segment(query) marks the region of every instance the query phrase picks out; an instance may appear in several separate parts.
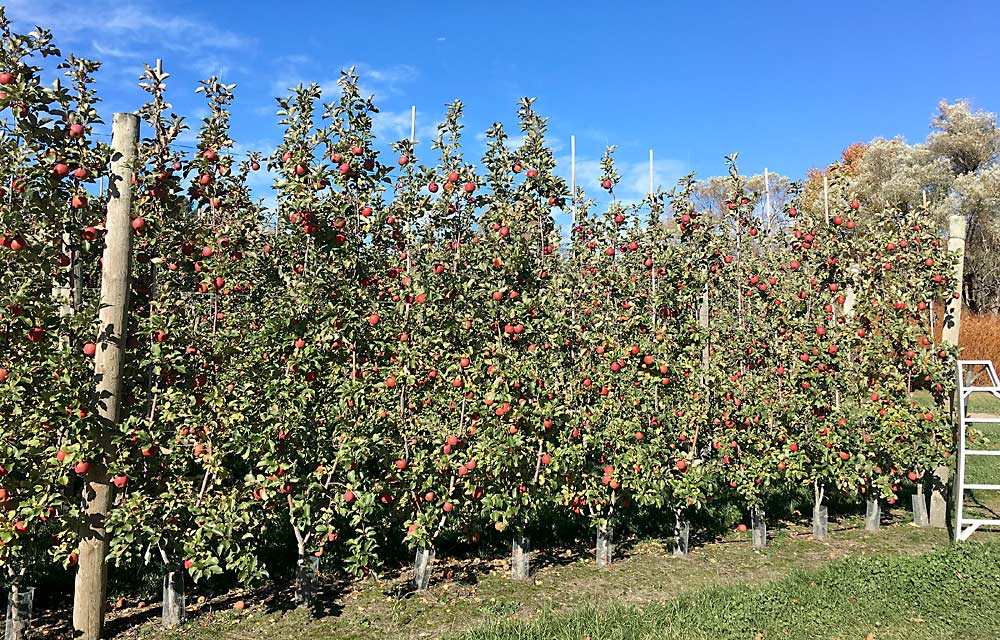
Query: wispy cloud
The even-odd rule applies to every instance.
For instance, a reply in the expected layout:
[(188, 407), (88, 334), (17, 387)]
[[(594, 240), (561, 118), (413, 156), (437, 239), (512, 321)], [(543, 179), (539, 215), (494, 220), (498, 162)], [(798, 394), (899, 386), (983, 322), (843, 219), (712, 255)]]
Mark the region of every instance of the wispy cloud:
[(405, 92), (405, 87), (415, 81), (419, 75), (416, 67), (408, 64), (397, 64), (384, 67), (377, 67), (363, 63), (356, 63), (349, 66), (353, 67), (359, 78), (359, 85), (362, 95), (372, 95), (383, 98), (388, 96), (401, 94)]
[[(382, 110), (378, 113), (373, 115), (373, 132), (376, 138), (385, 142), (396, 141), (409, 138), (411, 131), (411, 109), (396, 110)], [(437, 137), (437, 126), (436, 122), (418, 109), (416, 124), (416, 141), (426, 143)]]
[[(615, 165), (622, 178), (615, 190), (615, 195), (619, 200), (629, 203), (641, 201), (646, 197), (649, 191), (649, 160), (625, 160), (618, 158)], [(576, 162), (576, 184), (596, 201), (602, 203), (608, 200), (606, 193), (599, 185), (602, 172), (599, 158), (577, 156)], [(669, 158), (654, 158), (653, 189), (670, 190), (689, 169), (686, 162)], [(569, 183), (571, 179), (571, 159), (569, 155), (561, 155), (556, 158), (557, 162), (556, 172)]]
[(8, 17), (18, 23), (40, 25), (52, 30), (59, 41), (83, 45), (99, 56), (124, 61), (144, 61), (168, 53), (190, 68), (204, 63), (204, 55), (213, 56), (213, 65), (217, 69), (230, 64), (219, 62), (228, 55), (253, 46), (254, 40), (199, 17), (181, 15), (161, 8), (153, 2), (141, 1), (124, 3), (111, 0), (92, 0), (86, 10), (91, 19), (81, 18), (79, 2), (72, 0), (5, 0)]
[[(345, 62), (340, 68), (346, 71), (353, 68), (354, 72), (358, 77), (359, 92), (364, 96), (374, 96), (380, 100), (405, 94), (408, 86), (418, 79), (419, 73), (416, 67), (406, 64), (395, 64), (381, 67), (361, 62)], [(326, 99), (339, 94), (338, 84), (339, 76), (331, 79), (319, 80), (308, 75), (315, 66), (314, 61), (310, 56), (299, 54), (281, 56), (274, 60), (275, 78), (271, 85), (272, 94), (285, 95), (289, 89), (300, 84), (308, 84), (314, 82), (319, 85)]]
[(93, 40), (91, 44), (92, 49), (104, 58), (129, 59), (133, 59), (141, 55), (135, 50), (126, 49), (106, 44)]

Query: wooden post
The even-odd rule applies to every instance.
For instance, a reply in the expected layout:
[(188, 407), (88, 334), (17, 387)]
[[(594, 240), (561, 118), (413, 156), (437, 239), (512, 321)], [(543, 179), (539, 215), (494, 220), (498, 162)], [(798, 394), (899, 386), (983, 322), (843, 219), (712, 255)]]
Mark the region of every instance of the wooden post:
[(131, 214), (133, 166), (136, 157), (139, 137), (139, 119), (135, 114), (115, 113), (113, 121), (111, 170), (109, 185), (106, 246), (104, 251), (99, 316), (98, 350), (95, 356), (95, 375), (96, 391), (94, 409), (97, 420), (91, 435), (101, 458), (92, 461), (85, 482), (83, 497), (83, 518), (81, 526), (79, 563), (75, 586), (73, 621), (76, 637), (85, 640), (98, 640), (102, 637), (106, 594), (108, 541), (105, 530), (105, 520), (112, 501), (112, 490), (107, 469), (108, 459), (112, 453), (110, 436), (119, 422), (123, 395), (122, 376), (128, 325), (128, 300), (132, 243)]
[(943, 343), (958, 347), (960, 334), (962, 303), (961, 293), (963, 289), (966, 230), (967, 223), (965, 216), (958, 214), (953, 214), (948, 217), (949, 229), (948, 249), (959, 257), (952, 277), (952, 281), (960, 295), (957, 299), (953, 297), (945, 304), (942, 338)]
[[(959, 294), (959, 298), (951, 297), (945, 305), (942, 335), (942, 343), (958, 347), (960, 338), (961, 314), (963, 301), (961, 293), (963, 289), (966, 234), (967, 221), (964, 215), (955, 212), (948, 217), (949, 229), (948, 249), (959, 256), (951, 279)], [(934, 471), (930, 507), (930, 527), (947, 528), (947, 501), (945, 496), (949, 477), (949, 467), (940, 465)]]

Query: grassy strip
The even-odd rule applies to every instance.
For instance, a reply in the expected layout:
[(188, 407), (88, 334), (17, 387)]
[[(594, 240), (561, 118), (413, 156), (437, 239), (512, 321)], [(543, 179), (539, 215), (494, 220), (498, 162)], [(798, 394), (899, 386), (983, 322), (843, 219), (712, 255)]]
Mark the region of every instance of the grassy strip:
[(532, 621), (504, 620), (454, 637), (466, 640), (623, 640), (683, 638), (687, 640), (859, 638), (912, 640), (954, 638), (991, 640), (1000, 637), (1000, 587), (996, 572), (1000, 562), (1000, 544), (967, 544), (916, 557), (856, 557), (837, 561), (817, 571), (799, 571), (779, 581), (757, 587), (711, 588), (664, 603), (638, 608), (625, 606), (589, 607), (570, 614), (545, 614)]

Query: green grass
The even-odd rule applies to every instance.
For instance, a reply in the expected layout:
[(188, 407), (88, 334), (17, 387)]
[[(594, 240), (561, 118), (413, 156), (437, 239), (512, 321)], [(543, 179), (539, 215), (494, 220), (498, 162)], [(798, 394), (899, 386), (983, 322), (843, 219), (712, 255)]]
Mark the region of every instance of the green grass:
[[(328, 583), (322, 604), (326, 612), (312, 619), (303, 611), (286, 609), (292, 595), (287, 591), (229, 594), (195, 606), (189, 623), (175, 632), (162, 632), (150, 617), (159, 614), (154, 604), (142, 610), (128, 607), (116, 613), (123, 636), (163, 640), (306, 640), (363, 640), (394, 639), (505, 640), (539, 638), (709, 638), (776, 638), (864, 638), (874, 630), (877, 638), (947, 638), (955, 630), (968, 630), (969, 639), (1000, 637), (987, 604), (1000, 601), (1000, 586), (990, 580), (1000, 559), (1000, 546), (969, 544), (952, 550), (944, 530), (920, 529), (904, 523), (902, 511), (896, 523), (875, 534), (863, 534), (857, 516), (831, 523), (831, 542), (814, 542), (799, 523), (772, 523), (774, 535), (765, 551), (753, 552), (745, 536), (732, 535), (693, 549), (690, 557), (674, 558), (661, 540), (631, 542), (611, 568), (596, 568), (588, 549), (535, 552), (533, 581), (511, 582), (504, 558), (443, 559), (429, 592), (409, 593), (407, 570), (397, 576), (351, 584)], [(965, 587), (955, 573), (984, 576), (985, 590)], [(245, 598), (246, 610), (234, 611), (233, 602)], [(990, 533), (975, 538), (990, 541)]]
[[(987, 414), (1000, 416), (1000, 399), (988, 393), (980, 393), (971, 394), (968, 400), (968, 408), (970, 413), (979, 414)], [(914, 391), (911, 397), (921, 406), (928, 408), (934, 408), (934, 402), (932, 396), (927, 391)]]
[(626, 606), (590, 607), (567, 614), (547, 613), (532, 621), (503, 621), (454, 636), (455, 640), (570, 640), (683, 639), (688, 640), (763, 639), (868, 638), (909, 640), (955, 638), (991, 640), (1000, 636), (1000, 616), (997, 611), (1000, 585), (996, 579), (996, 567), (1000, 561), (1000, 544), (975, 544), (953, 547), (918, 557), (858, 557), (837, 561), (822, 569), (797, 572), (771, 584), (755, 587), (709, 588), (668, 602), (644, 607)]

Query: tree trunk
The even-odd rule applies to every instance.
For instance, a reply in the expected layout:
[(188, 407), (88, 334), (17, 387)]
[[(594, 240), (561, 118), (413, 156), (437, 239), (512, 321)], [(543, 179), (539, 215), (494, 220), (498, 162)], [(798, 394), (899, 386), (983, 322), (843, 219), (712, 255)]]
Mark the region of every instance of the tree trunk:
[(6, 614), (4, 640), (25, 640), (31, 627), (34, 591), (34, 587), (19, 587), (15, 584), (10, 590)]
[(676, 556), (688, 556), (689, 550), (690, 522), (684, 518), (684, 514), (683, 510), (675, 507), (674, 512), (675, 520), (672, 554)]
[(427, 549), (419, 548), (416, 553), (414, 568), (414, 585), (417, 591), (423, 591), (428, 589), (436, 554), (434, 549)]
[(921, 479), (916, 486), (917, 490), (916, 494), (912, 496), (913, 521), (916, 526), (925, 527), (929, 527), (929, 520), (926, 501), (923, 489), (923, 480)]
[(297, 561), (297, 566), (295, 592), (295, 599), (298, 606), (309, 609), (313, 606), (318, 585), (319, 569), (319, 558), (314, 556), (308, 556), (300, 554)]
[(186, 619), (185, 581), (183, 568), (174, 566), (166, 569), (163, 580), (162, 599), (162, 628), (169, 629), (181, 625)]
[(91, 462), (83, 494), (83, 515), (80, 532), (80, 552), (74, 599), (73, 622), (77, 637), (83, 640), (100, 640), (103, 630), (107, 575), (106, 558), (108, 547), (104, 522), (112, 502), (112, 491), (106, 464), (113, 455), (110, 435), (118, 428), (123, 395), (122, 375), (128, 326), (128, 300), (131, 260), (131, 213), (133, 165), (138, 143), (139, 121), (134, 114), (115, 113), (113, 123), (111, 171), (107, 217), (107, 234), (103, 261), (99, 317), (98, 349), (95, 359), (95, 378), (96, 386), (95, 409), (96, 421), (91, 437), (100, 458)]
[(933, 485), (930, 503), (931, 507), (929, 522), (931, 527), (938, 528), (947, 528), (947, 508), (948, 506), (946, 496), (948, 489), (948, 482), (950, 471), (948, 467), (944, 466), (940, 466), (935, 469), (933, 475)]
[(513, 539), (511, 563), (511, 570), (513, 579), (518, 580), (527, 580), (530, 576), (530, 554), (529, 539), (527, 535), (522, 533), (516, 533)]
[(881, 513), (879, 501), (876, 499), (871, 499), (866, 501), (866, 506), (865, 525), (864, 530), (867, 532), (877, 532), (880, 528)]
[(752, 546), (756, 549), (762, 549), (766, 547), (767, 543), (767, 538), (766, 515), (762, 508), (755, 508), (751, 510), (752, 536)]
[(823, 503), (825, 491), (818, 481), (814, 483), (814, 505), (812, 523), (812, 534), (815, 540), (828, 540), (829, 536), (828, 515), (828, 508)]
[(598, 528), (596, 542), (596, 561), (598, 566), (609, 566), (613, 560), (613, 528), (608, 526)]

